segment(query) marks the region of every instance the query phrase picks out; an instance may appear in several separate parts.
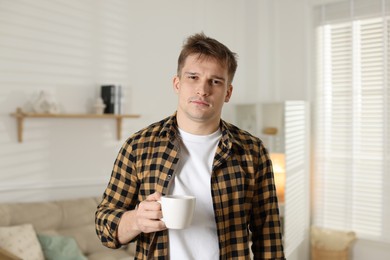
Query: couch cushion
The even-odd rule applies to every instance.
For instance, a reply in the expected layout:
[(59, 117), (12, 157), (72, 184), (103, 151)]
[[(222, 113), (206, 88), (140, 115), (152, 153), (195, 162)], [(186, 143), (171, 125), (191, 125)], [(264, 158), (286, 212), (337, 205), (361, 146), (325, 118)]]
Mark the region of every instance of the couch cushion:
[(5, 227), (0, 227), (0, 247), (8, 251), (25, 260), (44, 260), (43, 252), (40, 245), (33, 227), (31, 224), (24, 224), (24, 225)]
[(95, 199), (91, 198), (81, 198), (83, 199), (68, 200), (60, 201), (56, 202), (58, 206), (62, 209), (62, 214), (61, 229), (73, 228), (92, 224), (94, 226), (95, 216), (95, 212), (97, 208), (97, 203)]
[(38, 238), (43, 250), (44, 254), (46, 260), (70, 260), (68, 259), (77, 260), (88, 260), (81, 252), (76, 242), (73, 238), (69, 237), (59, 236), (51, 236), (40, 234), (38, 234)]
[(7, 226), (11, 225), (11, 218), (9, 209), (8, 205), (2, 204), (0, 204), (0, 226)]
[(29, 223), (31, 223), (36, 231), (39, 231), (47, 229), (57, 229), (61, 222), (61, 218), (62, 212), (60, 208), (55, 203), (51, 202), (38, 202), (34, 203), (12, 203), (1, 205), (7, 209), (7, 214), (10, 219), (10, 223), (7, 225), (19, 225)]
[(62, 235), (63, 236), (70, 236), (74, 238), (78, 244), (82, 252), (86, 255), (104, 249), (104, 247), (96, 235), (95, 226), (91, 224), (90, 225), (86, 225), (81, 227), (72, 228), (57, 230), (58, 234)]

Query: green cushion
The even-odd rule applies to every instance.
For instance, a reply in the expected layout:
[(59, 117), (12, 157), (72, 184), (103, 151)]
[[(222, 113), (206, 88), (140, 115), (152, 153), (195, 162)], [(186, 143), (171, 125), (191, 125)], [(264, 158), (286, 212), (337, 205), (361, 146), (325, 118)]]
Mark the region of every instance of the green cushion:
[(41, 245), (46, 260), (87, 260), (87, 258), (83, 255), (78, 246), (76, 241), (71, 237), (57, 236), (53, 236), (38, 234), (38, 239)]

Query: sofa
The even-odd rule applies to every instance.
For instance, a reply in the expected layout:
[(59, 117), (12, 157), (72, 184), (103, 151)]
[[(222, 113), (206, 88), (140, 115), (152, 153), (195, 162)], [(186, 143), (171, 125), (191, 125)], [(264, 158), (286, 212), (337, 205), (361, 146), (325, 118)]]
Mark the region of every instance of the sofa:
[(4, 203), (0, 204), (0, 259), (12, 259), (35, 260), (54, 259), (59, 260), (63, 259), (72, 260), (86, 259), (91, 260), (116, 260), (133, 259), (135, 247), (133, 244), (117, 249), (110, 249), (103, 246), (100, 242), (95, 232), (94, 218), (96, 209), (99, 202), (99, 198), (82, 198), (78, 199), (73, 199), (56, 201), (21, 203)]

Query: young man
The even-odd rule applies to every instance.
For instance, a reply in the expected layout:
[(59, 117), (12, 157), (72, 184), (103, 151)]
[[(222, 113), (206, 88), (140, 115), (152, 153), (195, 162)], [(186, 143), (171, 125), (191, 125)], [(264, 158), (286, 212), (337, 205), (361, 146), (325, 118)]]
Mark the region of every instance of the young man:
[[(131, 136), (123, 145), (116, 159), (110, 180), (96, 213), (96, 231), (103, 244), (112, 248), (117, 248), (134, 240), (137, 242), (136, 259), (250, 259), (250, 246), (255, 259), (284, 259), (278, 207), (271, 162), (267, 151), (259, 139), (221, 119), (222, 105), (230, 100), (233, 89), (232, 82), (237, 66), (236, 55), (219, 42), (202, 34), (196, 34), (188, 38), (179, 56), (177, 74), (173, 80), (173, 88), (178, 96), (178, 110), (171, 116), (149, 126)], [(196, 197), (196, 206), (192, 226), (183, 230), (167, 230), (164, 224), (160, 205), (157, 201), (165, 194), (192, 195)]]

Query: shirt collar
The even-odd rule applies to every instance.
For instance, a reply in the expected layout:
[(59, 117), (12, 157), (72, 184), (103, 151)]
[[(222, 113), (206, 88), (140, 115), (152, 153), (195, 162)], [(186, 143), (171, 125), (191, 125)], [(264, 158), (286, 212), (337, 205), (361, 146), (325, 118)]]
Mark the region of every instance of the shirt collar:
[[(177, 112), (175, 112), (175, 113), (166, 119), (161, 131), (160, 134), (161, 137), (168, 137), (170, 141), (173, 141), (177, 137), (179, 133), (177, 121)], [(221, 119), (220, 123), (220, 127), (222, 135), (221, 141), (223, 146), (224, 146), (229, 150), (231, 149), (232, 145), (233, 136), (231, 132), (229, 130), (229, 124), (223, 120)]]
[(177, 121), (176, 117), (177, 113), (176, 111), (173, 115), (167, 118), (166, 119), (162, 127), (160, 134), (161, 137), (168, 137), (170, 141), (173, 141), (178, 134), (178, 128)]

